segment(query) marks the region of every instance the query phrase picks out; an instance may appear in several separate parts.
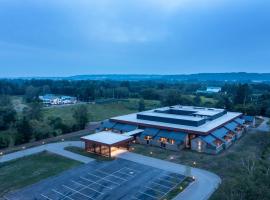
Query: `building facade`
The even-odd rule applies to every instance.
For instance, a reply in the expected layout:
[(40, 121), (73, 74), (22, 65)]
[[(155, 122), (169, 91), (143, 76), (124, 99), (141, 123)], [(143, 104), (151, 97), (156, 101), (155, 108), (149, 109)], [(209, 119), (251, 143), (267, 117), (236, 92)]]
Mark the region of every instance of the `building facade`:
[(134, 135), (136, 142), (142, 144), (156, 146), (170, 150), (179, 151), (184, 148), (193, 150), (195, 151), (216, 154), (228, 148), (243, 135), (249, 125), (246, 122), (242, 113), (232, 112), (228, 112), (224, 109), (208, 108), (176, 105), (176, 106), (167, 107), (131, 114), (112, 118), (101, 123), (101, 130), (112, 131), (118, 133), (125, 133), (136, 130), (140, 130)]

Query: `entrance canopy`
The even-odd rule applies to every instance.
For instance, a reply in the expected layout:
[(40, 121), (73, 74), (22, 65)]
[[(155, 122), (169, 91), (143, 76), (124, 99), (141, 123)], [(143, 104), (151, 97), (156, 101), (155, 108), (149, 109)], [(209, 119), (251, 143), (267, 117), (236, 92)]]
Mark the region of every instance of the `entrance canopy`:
[(133, 137), (120, 134), (109, 131), (104, 131), (100, 132), (86, 136), (80, 138), (84, 141), (90, 141), (103, 144), (104, 145), (112, 146), (116, 145), (120, 143), (129, 141), (133, 139)]
[(112, 132), (110, 131), (104, 131), (100, 132), (82, 137), (81, 138), (85, 143), (85, 149), (86, 151), (94, 153), (111, 157), (111, 151), (115, 149), (115, 148), (119, 148), (122, 147), (127, 148), (129, 147), (129, 143), (134, 139), (132, 136), (129, 136)]

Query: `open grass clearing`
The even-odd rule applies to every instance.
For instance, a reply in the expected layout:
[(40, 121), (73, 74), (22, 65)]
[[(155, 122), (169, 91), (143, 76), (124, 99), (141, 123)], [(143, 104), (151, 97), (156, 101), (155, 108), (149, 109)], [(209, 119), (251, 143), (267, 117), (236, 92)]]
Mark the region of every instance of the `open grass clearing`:
[(4, 195), (5, 193), (30, 185), (48, 177), (56, 175), (64, 171), (80, 165), (81, 163), (46, 151), (41, 153), (29, 156), (0, 164), (0, 197)]

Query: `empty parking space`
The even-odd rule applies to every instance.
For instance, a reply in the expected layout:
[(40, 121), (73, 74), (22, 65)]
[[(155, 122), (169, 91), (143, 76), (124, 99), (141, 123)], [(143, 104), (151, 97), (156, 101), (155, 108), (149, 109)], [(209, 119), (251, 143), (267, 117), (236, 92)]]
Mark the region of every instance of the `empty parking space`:
[(156, 200), (161, 199), (164, 197), (172, 190), (184, 180), (185, 176), (173, 173), (167, 173), (162, 176), (155, 179), (148, 184), (141, 188), (141, 190), (136, 193), (132, 198), (132, 199), (143, 200), (147, 199), (148, 200)]
[(28, 200), (85, 200), (83, 199), (92, 200), (123, 199), (129, 200), (131, 199), (148, 200), (160, 199), (174, 187), (185, 178), (178, 174), (169, 173), (165, 171), (118, 158), (117, 160), (108, 162), (96, 162), (85, 165), (64, 173), (57, 177), (50, 178), (34, 185), (23, 189), (12, 194), (7, 195), (7, 199), (14, 200), (20, 199), (21, 200), (27, 199)]

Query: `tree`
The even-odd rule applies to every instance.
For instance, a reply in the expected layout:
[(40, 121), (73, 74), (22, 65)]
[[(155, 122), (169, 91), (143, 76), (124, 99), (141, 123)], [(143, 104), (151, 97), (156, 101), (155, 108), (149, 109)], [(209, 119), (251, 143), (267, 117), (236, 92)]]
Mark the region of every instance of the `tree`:
[(138, 103), (138, 110), (140, 111), (144, 111), (145, 109), (145, 104), (144, 99), (141, 98)]
[(38, 95), (39, 91), (38, 88), (34, 87), (31, 85), (32, 86), (28, 86), (25, 91), (25, 100), (28, 102), (36, 101), (38, 99)]
[(170, 90), (167, 95), (163, 101), (163, 104), (167, 106), (171, 106), (179, 104), (183, 103), (182, 102), (181, 93), (180, 95), (179, 91), (175, 90)]
[(31, 125), (30, 124), (28, 119), (24, 116), (18, 123), (16, 127), (17, 127), (17, 131), (18, 133), (16, 134), (20, 134), (20, 141), (18, 142), (18, 141), (16, 142), (15, 140), (15, 143), (27, 143), (28, 142), (31, 140), (33, 134)]
[(250, 91), (249, 85), (247, 84), (240, 84), (237, 86), (236, 93), (234, 99), (234, 103), (237, 104), (241, 104), (245, 105), (247, 102)]
[(16, 114), (17, 114), (14, 108), (13, 107), (12, 103), (9, 97), (5, 96), (0, 96), (0, 130), (4, 130), (8, 129), (11, 125), (12, 124), (16, 121)]
[(34, 102), (30, 103), (28, 107), (26, 107), (23, 111), (23, 115), (29, 120), (35, 119), (37, 120), (41, 120), (43, 116), (42, 115), (42, 104), (39, 102)]
[(80, 129), (84, 129), (86, 124), (89, 120), (88, 114), (88, 110), (87, 106), (83, 105), (79, 105), (81, 106), (77, 106), (74, 110), (73, 117), (75, 119), (77, 127)]
[(196, 95), (194, 99), (194, 104), (197, 106), (201, 106), (202, 102), (202, 100), (200, 96), (198, 95)]

